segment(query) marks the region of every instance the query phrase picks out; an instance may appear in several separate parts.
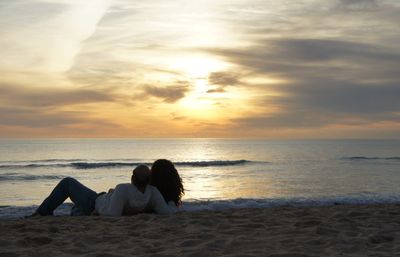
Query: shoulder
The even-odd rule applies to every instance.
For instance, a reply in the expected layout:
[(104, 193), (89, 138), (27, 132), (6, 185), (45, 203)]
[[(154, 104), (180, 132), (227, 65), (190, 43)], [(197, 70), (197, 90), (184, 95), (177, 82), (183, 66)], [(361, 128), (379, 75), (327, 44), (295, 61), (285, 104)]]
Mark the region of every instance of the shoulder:
[(154, 199), (159, 199), (163, 198), (159, 190), (155, 187), (151, 185), (148, 185), (146, 189), (146, 191), (147, 191), (151, 194), (151, 198)]
[(119, 190), (117, 191), (123, 190), (127, 190), (132, 187), (132, 185), (128, 183), (122, 183), (124, 184), (120, 184), (116, 185), (115, 190)]
[(159, 193), (159, 191), (156, 187), (151, 185), (147, 185), (146, 187), (146, 191), (148, 189), (150, 191), (158, 191)]
[(162, 197), (161, 193), (158, 189), (157, 187), (150, 185), (147, 186), (147, 187), (151, 193), (152, 195), (153, 196), (158, 197)]
[(133, 184), (127, 183), (120, 183), (122, 184), (117, 184), (116, 188), (117, 187), (128, 187), (132, 185)]

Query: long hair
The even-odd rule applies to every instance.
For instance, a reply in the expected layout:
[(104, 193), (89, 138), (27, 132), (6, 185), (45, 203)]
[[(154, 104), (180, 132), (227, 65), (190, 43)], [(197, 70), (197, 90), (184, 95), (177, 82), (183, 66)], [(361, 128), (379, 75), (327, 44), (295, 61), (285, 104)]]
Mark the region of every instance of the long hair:
[(171, 161), (164, 159), (159, 159), (152, 164), (151, 171), (151, 180), (150, 184), (156, 187), (160, 192), (163, 196), (166, 202), (173, 201), (177, 207), (181, 204), (181, 199), (184, 194), (184, 188), (182, 182), (182, 180), (179, 175), (178, 172)]

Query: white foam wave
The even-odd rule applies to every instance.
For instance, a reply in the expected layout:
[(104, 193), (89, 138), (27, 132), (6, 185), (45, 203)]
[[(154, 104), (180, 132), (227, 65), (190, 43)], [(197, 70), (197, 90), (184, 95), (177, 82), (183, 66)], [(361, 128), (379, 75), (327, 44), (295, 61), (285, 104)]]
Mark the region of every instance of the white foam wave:
[[(180, 208), (180, 211), (194, 212), (201, 211), (218, 211), (230, 209), (247, 209), (270, 208), (280, 206), (295, 206), (299, 207), (316, 206), (343, 205), (361, 205), (392, 204), (400, 204), (400, 195), (378, 195), (366, 192), (361, 194), (350, 196), (320, 197), (322, 198), (292, 198), (258, 199), (243, 199), (221, 200), (186, 200)], [(34, 212), (37, 206), (0, 206), (0, 219), (12, 219), (24, 217)], [(55, 215), (62, 216), (68, 216), (72, 205), (68, 203), (62, 205), (55, 211)]]

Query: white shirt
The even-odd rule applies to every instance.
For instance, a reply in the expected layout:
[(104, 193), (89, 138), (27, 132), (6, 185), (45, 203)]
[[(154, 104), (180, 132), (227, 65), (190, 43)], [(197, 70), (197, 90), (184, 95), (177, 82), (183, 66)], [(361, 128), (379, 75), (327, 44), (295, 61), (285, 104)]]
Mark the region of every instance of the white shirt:
[(177, 208), (172, 201), (167, 204), (159, 191), (156, 187), (149, 185), (146, 186), (144, 193), (138, 190), (135, 185), (128, 183), (126, 184), (118, 184), (114, 190), (110, 190), (108, 193), (100, 195), (95, 202), (95, 210), (102, 216), (120, 216), (123, 214), (130, 215), (139, 213), (149, 209), (159, 214), (171, 214), (176, 212)]

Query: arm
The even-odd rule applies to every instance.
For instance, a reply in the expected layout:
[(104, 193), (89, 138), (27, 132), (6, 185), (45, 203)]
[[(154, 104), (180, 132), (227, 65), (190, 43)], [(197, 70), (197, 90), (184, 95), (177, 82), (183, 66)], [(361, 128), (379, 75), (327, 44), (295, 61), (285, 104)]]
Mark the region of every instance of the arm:
[(124, 207), (125, 201), (126, 192), (125, 191), (121, 185), (117, 185), (117, 187), (112, 192), (112, 194), (108, 205), (102, 214), (102, 215), (107, 216), (122, 216), (123, 211)]
[(167, 204), (158, 189), (154, 187), (152, 191), (152, 195), (150, 201), (150, 207), (155, 213), (160, 214), (172, 214), (176, 212), (177, 212), (177, 207), (173, 204)]

